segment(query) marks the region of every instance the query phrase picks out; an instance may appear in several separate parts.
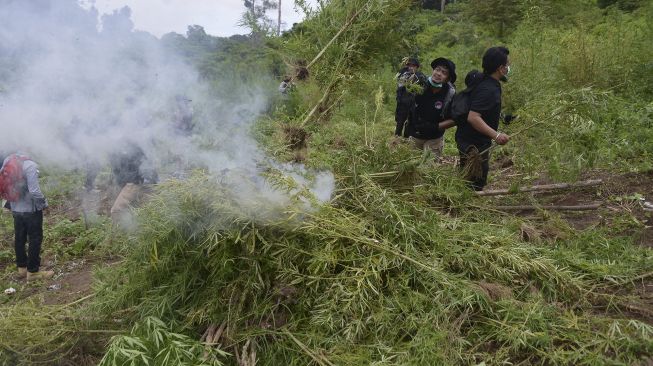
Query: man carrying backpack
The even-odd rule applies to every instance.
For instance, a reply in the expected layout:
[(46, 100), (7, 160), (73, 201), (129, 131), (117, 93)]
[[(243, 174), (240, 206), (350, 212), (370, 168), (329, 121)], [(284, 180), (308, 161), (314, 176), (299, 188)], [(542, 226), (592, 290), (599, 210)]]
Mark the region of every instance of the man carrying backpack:
[[(48, 207), (47, 201), (39, 186), (39, 174), (38, 165), (24, 154), (16, 153), (4, 159), (0, 173), (0, 191), (2, 198), (7, 200), (14, 220), (16, 261), (19, 278), (27, 278), (27, 280), (47, 279), (54, 275), (54, 271), (44, 271), (40, 269), (40, 255), (43, 236), (43, 210)], [(27, 252), (25, 247), (29, 239), (29, 244)]]
[(410, 122), (410, 116), (414, 110), (415, 100), (415, 94), (409, 90), (410, 86), (423, 84), (426, 78), (424, 74), (418, 71), (420, 66), (419, 61), (415, 58), (408, 58), (405, 64), (406, 66), (399, 71), (396, 76), (398, 84), (396, 97), (397, 103), (395, 114), (396, 127), (395, 132), (395, 137), (400, 137), (402, 136), (406, 138), (412, 136), (413, 132), (413, 127)]
[(460, 165), (473, 190), (480, 191), (486, 185), (489, 168), (489, 149), (494, 141), (500, 145), (505, 145), (511, 137), (498, 131), (499, 122), (501, 111), (501, 86), (500, 81), (507, 81), (507, 76), (510, 71), (509, 50), (504, 47), (492, 47), (487, 50), (482, 58), (483, 77), (473, 88), (469, 94), (469, 112), (465, 121), (457, 126), (456, 140), (460, 156)]
[(411, 124), (414, 126), (414, 133), (412, 139), (417, 149), (429, 149), (438, 157), (442, 155), (444, 144), (444, 129), (440, 128), (440, 123), (444, 126), (450, 122), (453, 124), (448, 115), (447, 108), (455, 93), (455, 89), (453, 85), (457, 78), (454, 63), (446, 58), (437, 58), (432, 61), (431, 66), (433, 70), (431, 76), (427, 78), (423, 93), (419, 94), (415, 96), (415, 111), (413, 115)]

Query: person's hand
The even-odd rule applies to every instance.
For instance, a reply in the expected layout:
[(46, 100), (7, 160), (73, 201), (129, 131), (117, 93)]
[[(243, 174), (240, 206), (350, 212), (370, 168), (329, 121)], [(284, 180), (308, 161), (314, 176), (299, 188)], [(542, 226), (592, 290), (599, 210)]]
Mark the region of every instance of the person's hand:
[(453, 119), (448, 119), (438, 124), (438, 128), (440, 131), (444, 131), (450, 128), (455, 126), (455, 121), (451, 120)]
[(497, 144), (502, 145), (504, 145), (509, 142), (510, 138), (510, 136), (506, 134), (499, 132), (498, 131), (497, 135), (494, 140), (495, 140)]

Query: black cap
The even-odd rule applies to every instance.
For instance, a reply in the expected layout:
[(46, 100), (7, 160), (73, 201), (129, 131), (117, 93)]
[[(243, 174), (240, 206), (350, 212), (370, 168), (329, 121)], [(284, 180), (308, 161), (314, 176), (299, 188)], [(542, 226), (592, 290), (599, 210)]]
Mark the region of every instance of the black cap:
[(417, 58), (411, 57), (406, 60), (406, 65), (412, 64), (413, 65), (420, 66), (420, 64)]
[(456, 82), (457, 76), (455, 70), (455, 64), (451, 61), (445, 58), (440, 57), (435, 59), (431, 62), (431, 66), (433, 70), (434, 69), (438, 66), (442, 66), (446, 67), (449, 71), (449, 80), (452, 84)]

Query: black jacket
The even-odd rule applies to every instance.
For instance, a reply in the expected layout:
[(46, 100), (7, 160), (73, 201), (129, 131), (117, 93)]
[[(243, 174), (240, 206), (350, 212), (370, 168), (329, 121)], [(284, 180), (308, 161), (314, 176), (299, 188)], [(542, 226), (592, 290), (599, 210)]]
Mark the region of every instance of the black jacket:
[(452, 84), (445, 84), (438, 92), (434, 93), (432, 87), (427, 87), (422, 94), (415, 96), (415, 103), (416, 105), (412, 123), (415, 127), (414, 137), (426, 140), (439, 138), (444, 135), (444, 130), (439, 129), (439, 123), (449, 118), (448, 113), (449, 109), (448, 106), (455, 93), (455, 89)]

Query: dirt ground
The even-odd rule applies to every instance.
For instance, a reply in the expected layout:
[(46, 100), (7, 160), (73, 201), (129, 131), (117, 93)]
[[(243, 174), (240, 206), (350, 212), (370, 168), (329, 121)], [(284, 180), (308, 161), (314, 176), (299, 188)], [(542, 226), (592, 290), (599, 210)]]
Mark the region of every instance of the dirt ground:
[(39, 281), (27, 282), (24, 278), (20, 280), (15, 272), (13, 263), (6, 263), (0, 264), (0, 272), (7, 273), (2, 280), (5, 285), (5, 289), (11, 287), (17, 291), (11, 296), (3, 295), (5, 299), (4, 303), (17, 303), (28, 298), (36, 296), (43, 305), (64, 305), (73, 303), (91, 294), (91, 288), (93, 277), (93, 270), (98, 266), (106, 266), (116, 262), (116, 258), (94, 258), (90, 257), (74, 259), (64, 262), (56, 262), (50, 257), (42, 258), (43, 268), (52, 270), (56, 273), (51, 279)]
[[(626, 234), (633, 235), (637, 244), (650, 248), (653, 247), (653, 211), (647, 210), (645, 206), (645, 202), (653, 203), (653, 171), (645, 173), (629, 173), (618, 175), (613, 175), (599, 171), (584, 174), (579, 180), (593, 180), (600, 179), (604, 182), (598, 186), (578, 189), (553, 191), (538, 193), (528, 193), (520, 194), (524, 201), (516, 204), (530, 205), (534, 203), (543, 207), (550, 205), (567, 206), (573, 206), (600, 203), (601, 207), (597, 210), (579, 211), (557, 211), (563, 219), (569, 223), (575, 230), (584, 230), (591, 227), (605, 226), (615, 230), (615, 235), (624, 235), (622, 229), (618, 223), (627, 218), (633, 218), (632, 226)], [(494, 182), (485, 189), (491, 189), (508, 188), (505, 182)], [(548, 184), (553, 182), (545, 177), (536, 180), (535, 184)], [(532, 211), (521, 211), (516, 214), (527, 217), (532, 216)], [(504, 162), (497, 162), (493, 168), (499, 169)], [(489, 201), (497, 199), (488, 197)]]
[[(630, 173), (614, 175), (596, 170), (583, 176), (579, 180), (601, 179), (603, 183), (597, 186), (578, 189), (554, 191), (539, 193), (523, 193), (517, 196), (486, 197), (491, 202), (503, 202), (510, 200), (512, 205), (539, 205), (543, 207), (552, 205), (571, 206), (601, 203), (600, 209), (585, 211), (556, 211), (560, 218), (567, 222), (572, 229), (582, 231), (593, 227), (607, 228), (617, 236), (632, 236), (636, 244), (648, 248), (653, 248), (653, 212), (646, 209), (645, 202), (653, 203), (653, 171), (645, 173)], [(649, 272), (631, 283), (600, 290), (606, 295), (625, 295), (629, 297), (629, 302), (621, 305), (618, 309), (608, 310), (616, 316), (625, 316), (653, 324), (653, 272)], [(544, 229), (535, 225), (536, 235), (555, 237), (564, 234), (555, 232), (555, 228)], [(508, 175), (511, 166), (504, 161), (499, 161), (494, 164), (492, 169), (503, 170)], [(511, 211), (511, 213), (531, 219), (538, 217), (534, 211)], [(506, 182), (494, 182), (485, 189), (508, 188)], [(534, 184), (548, 184), (554, 182), (542, 177)], [(596, 311), (605, 311), (609, 304), (601, 308)]]
[[(64, 259), (48, 253), (48, 249), (53, 243), (44, 242), (41, 263), (44, 270), (52, 270), (56, 273), (51, 279), (29, 283), (24, 279), (18, 278), (13, 260), (0, 261), (0, 283), (3, 287), (2, 290), (13, 288), (17, 291), (11, 295), (0, 294), (0, 304), (6, 304), (17, 303), (27, 298), (36, 297), (41, 304), (48, 305), (66, 305), (82, 299), (91, 294), (91, 288), (94, 268), (98, 266), (109, 266), (117, 262), (118, 258), (105, 257), (92, 253), (76, 257), (68, 257)], [(80, 198), (82, 194), (77, 194), (75, 199), (66, 200), (61, 206), (51, 206), (49, 214), (44, 216), (44, 225), (53, 225), (55, 220), (66, 219), (73, 221), (82, 220), (84, 203)], [(102, 192), (96, 191), (91, 198), (94, 209), (100, 214), (108, 215), (110, 204), (117, 193), (108, 190)], [(6, 243), (8, 251), (12, 252), (13, 233), (5, 233), (0, 238), (0, 243)], [(55, 244), (61, 246), (73, 245), (75, 237), (70, 238), (63, 238), (61, 242)]]

